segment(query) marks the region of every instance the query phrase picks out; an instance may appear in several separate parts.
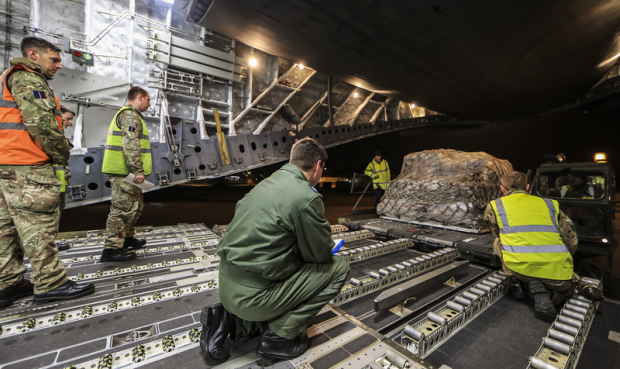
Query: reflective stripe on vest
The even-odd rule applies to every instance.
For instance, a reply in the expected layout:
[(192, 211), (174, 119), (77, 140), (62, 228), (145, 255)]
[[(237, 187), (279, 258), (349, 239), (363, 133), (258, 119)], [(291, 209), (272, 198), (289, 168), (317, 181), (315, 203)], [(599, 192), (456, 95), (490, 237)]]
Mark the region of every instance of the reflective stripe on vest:
[(573, 270), (573, 260), (567, 247), (563, 244), (558, 228), (559, 206), (555, 201), (521, 193), (516, 193), (491, 202), (492, 207), (494, 208), (500, 232), (500, 237), (503, 247), (502, 255), (506, 266), (517, 273), (536, 278), (559, 280), (568, 280), (572, 278)]
[[(104, 158), (102, 168), (103, 173), (124, 175), (128, 175), (130, 172), (126, 162), (122, 144), (123, 138), (123, 132), (119, 127), (117, 123), (117, 119), (120, 113), (129, 110), (134, 110), (130, 107), (122, 107), (117, 113), (112, 120), (109, 129), (105, 147)], [(149, 175), (152, 170), (152, 160), (150, 143), (147, 126), (142, 118), (139, 114), (142, 125), (143, 134), (140, 137), (140, 142), (141, 152), (140, 156), (143, 166), (144, 174)]]
[(61, 182), (60, 191), (61, 193), (66, 192), (66, 187), (68, 183), (65, 178), (65, 174), (64, 167), (62, 166), (53, 166), (54, 171), (57, 179)]
[[(40, 143), (31, 136), (26, 127), (14, 97), (6, 84), (7, 80), (11, 73), (18, 70), (25, 70), (38, 75), (45, 79), (43, 75), (35, 71), (21, 65), (15, 65), (2, 73), (0, 84), (0, 90), (2, 94), (0, 101), (0, 143), (0, 165), (34, 165), (47, 163), (51, 161), (50, 157), (43, 149)], [(62, 116), (60, 113), (60, 106), (58, 98), (54, 95), (56, 106), (54, 113), (56, 121), (58, 125), (58, 130), (62, 132)], [(51, 89), (48, 84), (49, 93), (54, 93)]]

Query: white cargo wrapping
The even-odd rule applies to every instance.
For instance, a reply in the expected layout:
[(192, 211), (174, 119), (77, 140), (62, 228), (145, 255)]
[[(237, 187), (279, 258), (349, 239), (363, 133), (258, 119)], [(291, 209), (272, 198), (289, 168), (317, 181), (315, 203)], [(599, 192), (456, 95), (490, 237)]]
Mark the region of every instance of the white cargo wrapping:
[(483, 227), (482, 219), (485, 208), (490, 201), (498, 198), (502, 195), (499, 186), (501, 176), (514, 169), (509, 161), (498, 159), (484, 152), (465, 152), (449, 149), (440, 149), (412, 153), (405, 156), (400, 175), (395, 179), (389, 182), (385, 194), (377, 208), (379, 215), (402, 220), (449, 226), (465, 227), (479, 229)]

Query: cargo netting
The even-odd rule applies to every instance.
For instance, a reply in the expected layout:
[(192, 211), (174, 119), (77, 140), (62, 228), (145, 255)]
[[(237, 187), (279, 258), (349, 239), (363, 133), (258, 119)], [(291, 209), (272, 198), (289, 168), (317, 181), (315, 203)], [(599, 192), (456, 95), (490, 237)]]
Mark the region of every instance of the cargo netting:
[(440, 149), (412, 153), (405, 156), (400, 175), (395, 179), (389, 182), (385, 194), (377, 208), (379, 215), (406, 221), (479, 229), (484, 228), (482, 220), (485, 208), (490, 201), (500, 197), (499, 180), (504, 174), (513, 170), (511, 163), (506, 160), (498, 159), (484, 152), (465, 152), (448, 149)]

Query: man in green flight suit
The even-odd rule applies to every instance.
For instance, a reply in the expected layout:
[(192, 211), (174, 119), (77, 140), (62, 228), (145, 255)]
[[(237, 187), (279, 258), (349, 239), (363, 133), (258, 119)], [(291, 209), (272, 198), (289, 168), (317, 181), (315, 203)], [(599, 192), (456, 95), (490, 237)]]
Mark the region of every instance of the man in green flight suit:
[(306, 137), (292, 146), (290, 163), (260, 183), (237, 204), (235, 214), (226, 234), (218, 244), (217, 252), (220, 257), (219, 288), (221, 304), (205, 307), (200, 318), (203, 325), (200, 345), (213, 365), (228, 360), (229, 352), (223, 345), (228, 334), (234, 340), (262, 334), (255, 353), (267, 361), (291, 359), (304, 353), (307, 348), (307, 335), (303, 333), (317, 313), (340, 292), (349, 275), (349, 266), (344, 258), (332, 255), (333, 242), (329, 223), (324, 219), (325, 211), (321, 196), (314, 187), (321, 178), (327, 155), (324, 148), (316, 141)]
[(368, 165), (364, 173), (372, 179), (374, 192), (375, 196), (375, 211), (383, 196), (387, 187), (387, 184), (390, 180), (391, 176), (389, 166), (386, 160), (382, 159), (381, 152), (380, 150), (376, 150), (374, 159)]
[(136, 259), (136, 254), (127, 252), (128, 248), (140, 248), (146, 244), (146, 240), (135, 238), (135, 225), (143, 210), (142, 189), (122, 180), (132, 172), (135, 176), (134, 183), (141, 184), (152, 171), (152, 160), (148, 130), (141, 114), (150, 107), (150, 94), (141, 87), (134, 86), (127, 92), (128, 105), (120, 109), (112, 120), (110, 125), (106, 142), (102, 171), (108, 176), (112, 187), (112, 196), (110, 212), (106, 224), (106, 238), (100, 262), (126, 261)]
[[(95, 286), (91, 283), (78, 284), (68, 279), (64, 264), (60, 261), (54, 240), (58, 230), (60, 189), (61, 183), (55, 174), (54, 165), (63, 168), (68, 163), (70, 146), (62, 131), (62, 119), (59, 108), (60, 104), (48, 83), (61, 67), (60, 49), (48, 41), (34, 37), (25, 37), (20, 44), (23, 58), (15, 58), (10, 61), (10, 68), (2, 73), (0, 85), (0, 168), (0, 307), (11, 305), (15, 299), (34, 294), (34, 302), (43, 303), (80, 297), (94, 292)], [(24, 263), (24, 253), (28, 258), (32, 267), (29, 281), (24, 278), (27, 269)]]

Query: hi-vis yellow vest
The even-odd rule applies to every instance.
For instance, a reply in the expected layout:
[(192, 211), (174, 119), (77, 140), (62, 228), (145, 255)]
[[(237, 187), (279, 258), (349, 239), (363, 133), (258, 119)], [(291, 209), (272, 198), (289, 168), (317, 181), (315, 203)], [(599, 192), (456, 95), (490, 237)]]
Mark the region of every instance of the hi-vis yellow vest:
[(568, 249), (562, 240), (558, 229), (559, 207), (557, 201), (529, 195), (522, 193), (516, 193), (490, 202), (495, 212), (500, 232), (500, 237), (503, 247), (503, 259), (506, 266), (515, 272), (527, 276), (536, 278), (558, 280), (571, 280), (573, 273), (573, 259)]
[[(127, 110), (132, 110), (132, 107), (122, 107), (117, 113), (112, 120), (108, 131), (102, 167), (102, 173), (124, 175), (128, 175), (130, 172), (126, 162), (122, 144), (123, 138), (123, 133), (117, 123), (117, 118), (120, 113)], [(141, 159), (143, 166), (144, 174), (149, 175), (152, 170), (152, 161), (150, 143), (148, 130), (142, 117), (139, 115), (142, 126), (142, 136), (140, 137)]]
[[(388, 163), (385, 159), (381, 160), (381, 163), (378, 163), (373, 159), (371, 163), (367, 167), (364, 173), (372, 179), (373, 183), (373, 189), (380, 189), (385, 190), (390, 179), (390, 172)], [(377, 178), (372, 178), (376, 173), (379, 177)]]

